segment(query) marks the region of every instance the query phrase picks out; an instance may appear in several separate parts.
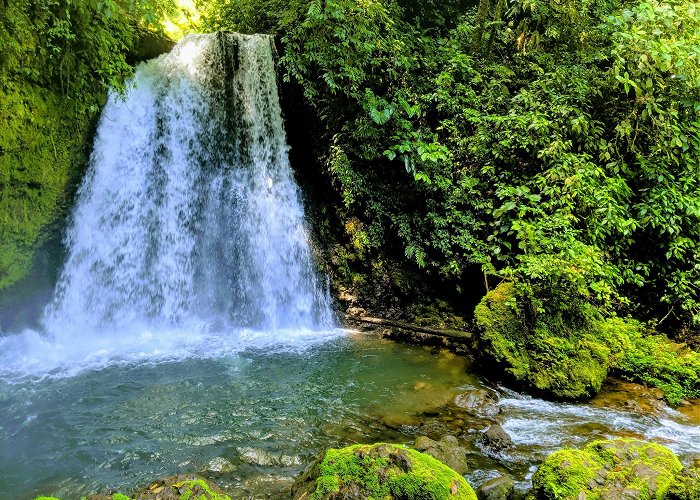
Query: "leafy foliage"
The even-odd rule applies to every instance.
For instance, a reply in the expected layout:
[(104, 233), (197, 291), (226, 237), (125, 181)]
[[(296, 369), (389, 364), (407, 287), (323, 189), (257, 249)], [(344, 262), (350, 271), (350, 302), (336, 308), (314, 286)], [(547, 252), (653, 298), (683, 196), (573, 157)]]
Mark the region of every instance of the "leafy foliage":
[[(280, 34), (286, 78), (302, 87), (307, 104), (317, 111), (325, 134), (321, 158), (342, 198), (346, 215), (361, 221), (370, 251), (394, 245), (403, 247), (406, 258), (458, 285), (467, 271), (480, 265), (487, 282), (505, 278), (531, 285), (535, 295), (541, 282), (561, 282), (561, 276), (604, 315), (617, 311), (678, 325), (700, 324), (700, 238), (699, 139), (700, 3), (675, 0), (625, 3), (618, 1), (480, 0), (477, 5), (385, 0), (299, 0), (274, 3), (283, 6), (277, 18), (258, 24), (244, 15), (249, 30), (271, 28)], [(540, 307), (556, 313), (568, 295), (539, 296)], [(451, 20), (440, 26), (406, 14), (427, 11)], [(217, 26), (239, 26), (241, 17), (231, 12), (219, 17)]]

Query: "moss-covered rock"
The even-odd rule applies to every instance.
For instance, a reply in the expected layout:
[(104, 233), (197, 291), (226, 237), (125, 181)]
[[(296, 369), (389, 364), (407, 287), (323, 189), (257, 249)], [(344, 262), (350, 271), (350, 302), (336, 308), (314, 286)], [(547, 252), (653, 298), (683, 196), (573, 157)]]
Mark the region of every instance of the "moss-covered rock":
[(0, 90), (0, 195), (0, 290), (13, 284), (26, 275), (31, 266), (35, 248), (42, 236), (42, 232), (65, 212), (68, 199), (67, 188), (72, 177), (81, 172), (86, 160), (85, 152), (93, 117), (82, 114), (76, 117), (75, 103), (69, 101), (58, 93), (27, 83), (7, 85)]
[(660, 445), (632, 439), (616, 439), (591, 442), (583, 450), (563, 449), (552, 454), (542, 463), (533, 477), (533, 489), (530, 497), (538, 499), (574, 499), (585, 498), (589, 500), (637, 499), (641, 500), (652, 499), (661, 500), (665, 497), (676, 475), (682, 468), (678, 459), (672, 451)]
[(330, 449), (308, 470), (298, 479), (293, 489), (293, 498), (298, 499), (390, 499), (394, 498), (422, 500), (455, 499), (476, 500), (476, 494), (462, 476), (441, 462), (430, 456), (404, 446), (380, 443), (372, 445), (355, 445), (340, 449)]
[(130, 495), (119, 493), (96, 494), (81, 498), (85, 500), (232, 500), (217, 485), (195, 474), (179, 474), (154, 481), (146, 487), (136, 490)]
[(667, 499), (670, 500), (700, 500), (700, 468), (694, 467), (684, 468), (679, 474), (677, 474), (668, 492)]
[(568, 310), (542, 311), (536, 304), (544, 299), (533, 297), (527, 286), (518, 283), (504, 282), (485, 296), (476, 308), (475, 317), (479, 354), (489, 367), (503, 372), (506, 379), (536, 394), (557, 399), (584, 399), (596, 394), (609, 373), (631, 380), (660, 388), (668, 402), (675, 405), (683, 399), (700, 398), (700, 354), (684, 345), (673, 342), (636, 321), (617, 317), (604, 317), (596, 312), (590, 304), (575, 300)]
[(683, 344), (673, 342), (664, 336), (656, 334), (652, 331), (645, 331), (641, 324), (628, 320), (624, 321), (618, 318), (611, 318), (600, 325), (600, 336), (606, 340), (612, 352), (610, 365), (613, 372), (629, 380), (641, 382), (647, 385), (657, 387), (663, 391), (665, 399), (672, 405), (676, 405), (685, 399), (700, 398), (700, 354)]
[(501, 367), (508, 377), (536, 393), (559, 399), (580, 399), (589, 397), (598, 392), (607, 374), (609, 349), (590, 333), (591, 323), (583, 321), (567, 321), (562, 318), (549, 317), (533, 313), (527, 300), (512, 283), (504, 282), (485, 296), (475, 310), (475, 315), (480, 355), (488, 360), (491, 365)]

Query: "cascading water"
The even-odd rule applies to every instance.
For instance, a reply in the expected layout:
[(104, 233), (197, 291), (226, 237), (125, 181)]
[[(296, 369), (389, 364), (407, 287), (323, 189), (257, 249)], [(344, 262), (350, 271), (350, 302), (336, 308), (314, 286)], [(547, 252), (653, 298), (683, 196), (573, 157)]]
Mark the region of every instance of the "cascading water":
[(76, 323), (81, 329), (121, 328), (137, 322), (179, 324), (192, 316), (203, 319), (217, 318), (238, 326), (272, 329), (328, 327), (331, 322), (329, 302), (317, 282), (303, 225), (303, 210), (289, 164), (277, 90), (271, 38), (265, 35), (218, 34), (189, 36), (170, 53), (140, 67), (125, 99), (112, 95), (98, 129), (90, 170), (83, 184), (68, 237), (69, 256), (54, 299), (45, 317), (46, 329), (61, 332), (70, 331)]
[[(68, 257), (51, 304), (46, 309), (43, 320), (46, 335), (63, 349), (75, 349), (77, 344), (92, 343), (93, 352), (119, 351), (119, 339), (132, 346), (145, 338), (153, 341), (160, 353), (166, 340), (160, 332), (180, 329), (217, 331), (265, 331), (268, 338), (284, 341), (289, 332), (330, 330), (334, 324), (327, 289), (320, 283), (313, 266), (298, 189), (292, 175), (277, 92), (273, 42), (270, 36), (219, 33), (207, 35), (192, 35), (179, 42), (171, 52), (139, 66), (125, 95), (112, 94), (105, 108), (97, 132), (89, 168), (81, 187), (66, 240)], [(35, 343), (47, 343), (46, 338), (27, 332)], [(192, 336), (190, 331), (177, 338)]]

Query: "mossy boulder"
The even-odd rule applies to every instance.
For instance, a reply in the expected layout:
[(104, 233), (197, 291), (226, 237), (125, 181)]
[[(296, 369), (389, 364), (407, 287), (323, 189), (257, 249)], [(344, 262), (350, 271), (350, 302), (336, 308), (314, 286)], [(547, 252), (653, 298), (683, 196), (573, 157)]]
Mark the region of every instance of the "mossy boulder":
[[(540, 396), (564, 400), (586, 399), (596, 394), (609, 373), (661, 389), (667, 402), (675, 406), (686, 399), (700, 398), (700, 354), (684, 345), (673, 342), (638, 321), (612, 316), (605, 317), (591, 304), (572, 291), (570, 304), (562, 304), (562, 292), (555, 287), (534, 289), (529, 285), (515, 281), (502, 283), (484, 297), (475, 309), (475, 329), (482, 366), (487, 366), (507, 382)], [(551, 301), (554, 305), (544, 307), (549, 293)]]
[(700, 468), (694, 467), (688, 467), (690, 468), (683, 469), (675, 478), (669, 490), (667, 498), (669, 500), (700, 500)]
[(507, 378), (537, 394), (558, 399), (576, 400), (591, 397), (599, 391), (608, 371), (609, 349), (591, 334), (592, 322), (570, 318), (543, 315), (532, 311), (531, 304), (514, 283), (504, 282), (486, 295), (476, 308), (475, 314), (480, 356), (486, 360), (490, 366), (497, 367), (505, 373)]
[(329, 499), (420, 499), (426, 500), (454, 499), (477, 500), (473, 490), (461, 475), (431, 456), (403, 446), (383, 443), (371, 445), (355, 445), (340, 449), (330, 449), (309, 469), (298, 479), (292, 491), (293, 498), (314, 500)]
[(672, 451), (661, 445), (632, 439), (598, 440), (589, 444), (583, 449), (563, 449), (552, 454), (542, 463), (532, 478), (533, 488), (530, 497), (539, 500), (561, 499), (616, 500), (633, 500), (664, 499), (682, 466)]

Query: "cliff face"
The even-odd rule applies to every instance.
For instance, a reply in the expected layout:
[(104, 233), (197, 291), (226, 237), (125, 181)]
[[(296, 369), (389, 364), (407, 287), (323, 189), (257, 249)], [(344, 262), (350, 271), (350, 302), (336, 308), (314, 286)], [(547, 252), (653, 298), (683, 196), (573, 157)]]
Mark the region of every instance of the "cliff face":
[[(87, 163), (96, 121), (107, 92), (92, 96), (98, 104), (85, 109), (85, 103), (49, 85), (41, 84), (35, 74), (41, 72), (41, 67), (23, 66), (25, 72), (9, 71), (0, 75), (0, 198), (0, 331), (24, 326), (37, 318), (38, 312), (53, 287), (63, 257), (62, 234), (72, 201)], [(138, 31), (133, 48), (126, 58), (133, 64), (168, 51), (174, 42), (144, 30)]]

